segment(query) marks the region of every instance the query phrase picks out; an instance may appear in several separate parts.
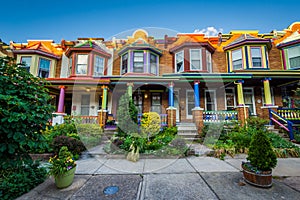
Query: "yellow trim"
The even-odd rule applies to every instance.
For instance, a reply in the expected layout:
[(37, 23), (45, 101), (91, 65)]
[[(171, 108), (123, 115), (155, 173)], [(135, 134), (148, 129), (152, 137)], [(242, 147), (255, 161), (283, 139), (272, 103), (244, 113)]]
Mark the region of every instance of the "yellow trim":
[(266, 105), (272, 105), (271, 93), (270, 88), (269, 80), (265, 80), (263, 81), (264, 89), (264, 93), (265, 101)]

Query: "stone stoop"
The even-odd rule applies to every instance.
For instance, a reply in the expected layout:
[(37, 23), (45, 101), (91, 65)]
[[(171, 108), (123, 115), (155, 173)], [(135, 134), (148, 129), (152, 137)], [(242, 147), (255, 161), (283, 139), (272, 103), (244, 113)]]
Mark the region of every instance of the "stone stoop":
[(198, 134), (196, 125), (193, 123), (181, 123), (177, 125), (178, 135), (179, 136), (180, 136), (184, 139), (185, 139), (187, 143), (190, 143), (194, 141), (194, 140), (199, 138), (199, 134)]
[(107, 142), (111, 139), (113, 135), (117, 133), (117, 128), (104, 128), (104, 130), (103, 134), (102, 139), (101, 138), (102, 143), (106, 143)]
[(265, 125), (268, 131), (278, 134), (279, 134), (279, 129), (276, 129), (274, 125)]

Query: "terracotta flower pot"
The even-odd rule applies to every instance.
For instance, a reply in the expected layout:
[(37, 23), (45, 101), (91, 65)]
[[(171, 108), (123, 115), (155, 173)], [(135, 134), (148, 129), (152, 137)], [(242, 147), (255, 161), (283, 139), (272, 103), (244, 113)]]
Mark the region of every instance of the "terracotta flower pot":
[(53, 177), (55, 178), (55, 183), (58, 189), (59, 188), (65, 188), (71, 185), (73, 181), (76, 169), (76, 167), (72, 168), (72, 169), (68, 171), (64, 174), (57, 176)]
[(244, 180), (248, 183), (255, 186), (265, 188), (270, 188), (272, 185), (272, 171), (264, 171), (261, 173), (256, 173), (252, 171), (251, 171), (244, 166), (244, 164), (241, 165), (243, 170)]

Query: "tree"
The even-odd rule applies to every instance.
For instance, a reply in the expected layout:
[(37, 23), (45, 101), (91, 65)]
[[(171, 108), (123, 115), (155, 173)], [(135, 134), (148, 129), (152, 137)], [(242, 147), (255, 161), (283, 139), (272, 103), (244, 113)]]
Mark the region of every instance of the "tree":
[(51, 98), (46, 87), (45, 87), (48, 83), (43, 79), (34, 76), (29, 73), (23, 68), (14, 63), (14, 59), (8, 58), (0, 58), (0, 140), (0, 168), (14, 167), (19, 165), (26, 161), (30, 161), (31, 159), (28, 153), (28, 149), (41, 148), (46, 145), (45, 140), (40, 131), (45, 128), (49, 120), (54, 109), (49, 103)]

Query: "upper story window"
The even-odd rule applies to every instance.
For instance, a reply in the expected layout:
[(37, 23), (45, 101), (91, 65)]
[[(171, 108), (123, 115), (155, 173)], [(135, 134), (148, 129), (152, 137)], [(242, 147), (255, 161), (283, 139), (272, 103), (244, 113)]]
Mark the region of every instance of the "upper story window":
[(88, 54), (79, 54), (77, 55), (76, 66), (76, 74), (79, 75), (87, 75), (88, 67), (87, 62), (88, 64)]
[(98, 76), (103, 75), (104, 67), (104, 58), (101, 57), (97, 55), (95, 55), (94, 60), (94, 76)]
[(24, 68), (29, 72), (30, 72), (30, 69), (32, 57), (30, 56), (22, 56), (21, 59), (21, 63), (24, 65), (20, 66)]
[(251, 47), (251, 53), (252, 67), (255, 68), (261, 68), (262, 66), (262, 57), (261, 48), (259, 47)]
[(181, 51), (175, 54), (175, 66), (176, 72), (183, 72), (184, 70), (184, 51)]
[(149, 73), (153, 74), (157, 74), (158, 57), (158, 56), (152, 53), (150, 53), (150, 64)]
[(236, 70), (243, 69), (242, 58), (242, 51), (241, 49), (237, 49), (237, 50), (232, 51), (232, 58), (233, 70)]
[(207, 49), (206, 52), (206, 63), (207, 67), (206, 65), (208, 72), (212, 72), (212, 61), (211, 54)]
[(128, 72), (128, 53), (127, 53), (123, 55), (122, 56), (122, 60), (121, 64), (122, 66), (121, 73), (123, 74)]
[(134, 52), (133, 55), (133, 72), (137, 72), (140, 73), (144, 72), (144, 53), (141, 51), (136, 51), (138, 52)]
[(287, 49), (288, 54), (287, 57), (288, 55), (289, 68), (291, 69), (300, 68), (300, 46), (293, 46), (295, 47), (291, 47)]
[(190, 49), (190, 70), (202, 70), (202, 65), (201, 56), (202, 58), (201, 53), (201, 49)]
[(48, 78), (49, 76), (50, 69), (50, 65), (51, 61), (43, 58), (40, 58), (39, 61), (39, 67), (38, 76), (42, 78)]

